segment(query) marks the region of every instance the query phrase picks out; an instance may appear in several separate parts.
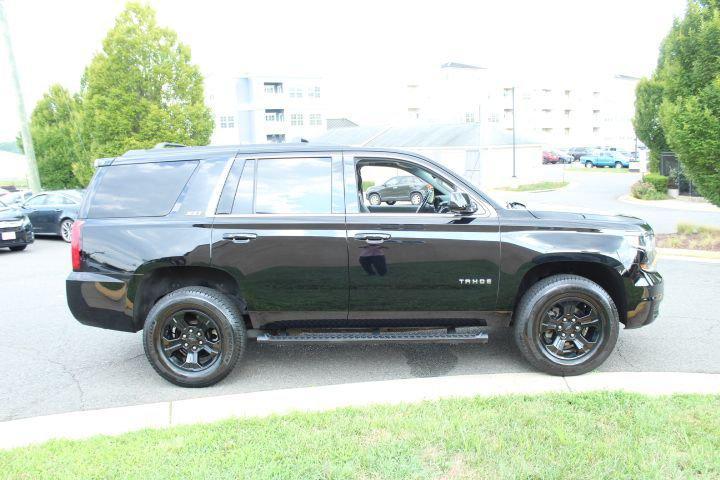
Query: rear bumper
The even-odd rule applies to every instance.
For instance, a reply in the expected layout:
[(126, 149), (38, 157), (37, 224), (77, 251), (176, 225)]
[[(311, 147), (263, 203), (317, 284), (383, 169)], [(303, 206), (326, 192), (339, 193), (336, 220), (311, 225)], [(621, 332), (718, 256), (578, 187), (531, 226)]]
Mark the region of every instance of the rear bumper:
[(659, 307), (664, 295), (664, 286), (662, 276), (656, 272), (651, 272), (639, 271), (630, 290), (628, 297), (628, 305), (629, 309), (627, 313), (626, 329), (639, 328), (648, 325), (654, 321), (659, 314)]
[(138, 331), (133, 321), (133, 304), (128, 297), (128, 279), (111, 277), (106, 275), (88, 272), (71, 272), (66, 281), (66, 292), (69, 309), (75, 318), (82, 324), (107, 329), (131, 332)]

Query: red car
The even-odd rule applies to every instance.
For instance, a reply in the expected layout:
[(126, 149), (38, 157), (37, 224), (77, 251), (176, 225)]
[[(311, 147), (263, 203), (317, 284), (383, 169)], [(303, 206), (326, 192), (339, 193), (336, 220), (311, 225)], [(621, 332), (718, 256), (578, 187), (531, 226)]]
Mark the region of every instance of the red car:
[(551, 151), (543, 151), (542, 155), (543, 155), (542, 163), (545, 164), (555, 164), (559, 162), (560, 160), (559, 156), (555, 153)]

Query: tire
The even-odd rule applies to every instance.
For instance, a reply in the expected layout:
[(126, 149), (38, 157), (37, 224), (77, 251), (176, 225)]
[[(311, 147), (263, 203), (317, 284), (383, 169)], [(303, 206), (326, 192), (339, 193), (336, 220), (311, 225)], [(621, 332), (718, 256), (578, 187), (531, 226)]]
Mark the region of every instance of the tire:
[(10, 250), (15, 252), (20, 251), (22, 251), (26, 249), (27, 245), (22, 245), (20, 246), (15, 246), (9, 247)]
[(64, 219), (60, 224), (60, 235), (65, 242), (71, 243), (72, 239), (72, 228), (74, 221), (71, 219)]
[(621, 162), (616, 162), (615, 164), (615, 168), (618, 169), (624, 168), (623, 167), (623, 166)]
[(386, 201), (387, 205), (393, 205), (397, 202), (395, 201)]
[(423, 199), (423, 195), (419, 192), (413, 192), (410, 197), (410, 200), (413, 205), (420, 205), (421, 202), (422, 204)]
[[(564, 274), (551, 276), (536, 283), (524, 294), (516, 309), (514, 317), (513, 334), (516, 345), (526, 360), (537, 369), (549, 374), (568, 376), (579, 375), (593, 370), (603, 363), (614, 349), (619, 333), (619, 315), (614, 302), (607, 292), (597, 284), (588, 279), (575, 275)], [(572, 305), (576, 300), (579, 305), (589, 306), (596, 312), (598, 319), (592, 326), (581, 327), (563, 315), (557, 320), (553, 320), (546, 314), (548, 307), (563, 302)], [(575, 342), (583, 343), (591, 338), (595, 340), (591, 349), (573, 358), (570, 351), (567, 358), (561, 357), (551, 352), (551, 345), (558, 343), (569, 350), (580, 350)], [(556, 322), (569, 325), (560, 338), (560, 328), (549, 330), (542, 334), (542, 325)], [(546, 336), (549, 332), (552, 337), (552, 341)], [(579, 330), (578, 334), (565, 332), (576, 332), (575, 327)], [(568, 335), (574, 336), (572, 341)]]
[(379, 195), (380, 194), (373, 193), (368, 196), (368, 199), (371, 205), (376, 206), (381, 204), (381, 199)]
[[(244, 321), (237, 303), (227, 296), (213, 289), (204, 287), (185, 287), (174, 291), (161, 298), (153, 307), (148, 314), (143, 331), (143, 341), (145, 353), (150, 363), (159, 375), (173, 384), (185, 387), (205, 387), (217, 383), (228, 375), (242, 356), (246, 348), (246, 333)], [(187, 334), (197, 350), (193, 358), (200, 369), (183, 368), (178, 357), (186, 356), (184, 364), (190, 359), (191, 352), (183, 347), (188, 345), (183, 334)], [(177, 349), (169, 356), (161, 350), (163, 339)], [(182, 316), (183, 320), (188, 328), (180, 329), (172, 318)], [(218, 349), (219, 353), (213, 357), (208, 349)], [(212, 322), (203, 325), (203, 318), (209, 318)], [(209, 361), (202, 367), (203, 357)], [(207, 324), (215, 327), (206, 330)], [(167, 340), (168, 335), (172, 336), (172, 340)]]
[(588, 168), (593, 168), (594, 166), (594, 164), (590, 161), (588, 161), (585, 163), (585, 167)]

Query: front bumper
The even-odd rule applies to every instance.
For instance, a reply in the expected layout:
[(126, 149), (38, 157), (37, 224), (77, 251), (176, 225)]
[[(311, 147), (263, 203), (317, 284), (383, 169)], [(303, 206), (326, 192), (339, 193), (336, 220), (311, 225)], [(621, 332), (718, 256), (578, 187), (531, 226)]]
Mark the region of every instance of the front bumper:
[(659, 314), (659, 307), (664, 295), (664, 286), (662, 276), (656, 272), (647, 272), (639, 269), (631, 285), (628, 286), (628, 306), (627, 317), (625, 325), (626, 329), (639, 328), (648, 325), (654, 321)]
[(107, 329), (132, 332), (139, 331), (133, 321), (133, 304), (128, 297), (128, 279), (121, 279), (101, 274), (89, 272), (71, 272), (66, 281), (66, 292), (69, 309), (75, 318), (82, 324)]
[[(0, 229), (0, 248), (5, 247), (23, 246), (31, 244), (34, 242), (34, 235), (31, 227), (28, 225), (27, 227), (13, 228), (4, 228)], [(2, 233), (9, 233), (14, 231), (15, 235), (15, 238), (10, 240), (2, 240)]]

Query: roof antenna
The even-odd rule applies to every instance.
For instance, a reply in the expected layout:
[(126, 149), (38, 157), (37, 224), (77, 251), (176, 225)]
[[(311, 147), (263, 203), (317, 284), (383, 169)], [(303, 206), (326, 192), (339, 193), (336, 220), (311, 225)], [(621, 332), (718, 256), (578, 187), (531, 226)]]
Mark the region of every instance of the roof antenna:
[(161, 142), (156, 144), (153, 148), (153, 149), (174, 148), (187, 147), (187, 145), (182, 144), (178, 143), (166, 142)]

